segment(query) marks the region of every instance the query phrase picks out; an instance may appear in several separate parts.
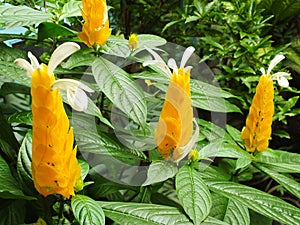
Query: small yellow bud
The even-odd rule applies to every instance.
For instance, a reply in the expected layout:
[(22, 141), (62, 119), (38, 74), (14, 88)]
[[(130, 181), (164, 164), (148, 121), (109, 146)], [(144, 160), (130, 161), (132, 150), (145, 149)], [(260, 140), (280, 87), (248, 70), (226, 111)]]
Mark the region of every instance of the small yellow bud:
[(75, 191), (76, 192), (77, 192), (81, 191), (84, 187), (85, 186), (83, 181), (81, 177), (79, 178), (78, 178), (76, 182), (74, 187)]
[(198, 153), (199, 153), (198, 149), (193, 149), (189, 154), (188, 158), (192, 161), (194, 161), (198, 160)]
[(129, 37), (128, 44), (130, 49), (133, 50), (137, 49), (138, 47), (138, 36), (135, 34), (131, 34)]

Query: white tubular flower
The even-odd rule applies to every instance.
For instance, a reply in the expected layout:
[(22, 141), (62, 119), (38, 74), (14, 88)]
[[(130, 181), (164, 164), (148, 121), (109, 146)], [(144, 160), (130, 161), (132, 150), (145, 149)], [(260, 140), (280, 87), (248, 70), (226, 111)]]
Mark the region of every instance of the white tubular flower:
[(80, 82), (76, 80), (68, 79), (61, 79), (54, 81), (52, 85), (52, 90), (58, 89), (62, 90), (66, 92), (68, 101), (71, 107), (76, 110), (79, 111), (84, 111), (88, 106), (88, 98), (85, 92), (85, 91), (90, 93), (94, 92), (92, 89)]
[(143, 66), (155, 65), (164, 71), (168, 76), (169, 78), (172, 74), (172, 73), (169, 68), (166, 64), (165, 62), (156, 52), (149, 48), (145, 46), (145, 48), (154, 58), (154, 59), (146, 61), (143, 64)]
[[(145, 46), (145, 48), (154, 58), (154, 60), (145, 61), (142, 66), (155, 65), (159, 67), (170, 77), (171, 77), (172, 73), (170, 70), (170, 67), (177, 75), (178, 69), (175, 59), (171, 58), (169, 59), (167, 65), (165, 62), (156, 52), (149, 48)], [(180, 68), (184, 68), (185, 71), (189, 70), (193, 67), (189, 66), (185, 67), (185, 65), (188, 60), (191, 56), (195, 50), (194, 47), (191, 46), (187, 48), (183, 54), (179, 69)]]
[[(277, 80), (278, 84), (283, 87), (287, 87), (289, 86), (289, 82), (287, 78), (288, 77), (290, 77), (290, 74), (286, 72), (278, 72), (270, 76), (272, 80)], [(267, 71), (267, 74), (264, 68), (261, 68), (260, 71), (261, 71), (263, 75), (270, 75), (273, 68), (280, 62), (285, 58), (285, 56), (278, 54), (280, 55), (276, 55), (272, 61), (271, 61)]]
[[(85, 92), (93, 92), (93, 90), (88, 87), (80, 82), (75, 80), (69, 79), (60, 79), (53, 82), (51, 86), (51, 90), (60, 89), (66, 92), (68, 101), (72, 108), (78, 111), (83, 111), (87, 108), (88, 104), (88, 97)], [(53, 76), (53, 73), (57, 66), (65, 59), (80, 49), (79, 45), (73, 42), (66, 42), (56, 48), (50, 58), (48, 66), (46, 67), (48, 71), (47, 71), (49, 76)], [(42, 67), (39, 63), (36, 57), (30, 52), (28, 52), (28, 57), (30, 60), (30, 62), (20, 58), (15, 60), (14, 63), (27, 71), (27, 75), (31, 77), (33, 72), (38, 69), (42, 69)]]
[(51, 74), (52, 74), (57, 66), (65, 59), (80, 49), (80, 46), (77, 44), (73, 42), (66, 42), (56, 48), (50, 58), (48, 66), (48, 73)]

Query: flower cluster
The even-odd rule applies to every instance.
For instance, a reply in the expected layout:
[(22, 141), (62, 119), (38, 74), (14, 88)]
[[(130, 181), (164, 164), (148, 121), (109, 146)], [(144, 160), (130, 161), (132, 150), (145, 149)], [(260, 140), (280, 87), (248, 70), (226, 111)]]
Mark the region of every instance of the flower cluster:
[(109, 37), (111, 32), (109, 28), (108, 12), (107, 9), (106, 0), (82, 0), (83, 9), (81, 9), (81, 13), (85, 23), (82, 24), (82, 32), (79, 33), (78, 36), (87, 46), (91, 47), (97, 44), (104, 45)]
[(194, 47), (188, 47), (184, 53), (181, 62), (180, 66), (178, 69), (174, 59), (169, 59), (168, 65), (173, 71), (172, 73), (159, 55), (151, 49), (146, 49), (154, 56), (154, 60), (149, 61), (144, 63), (144, 65), (155, 64), (165, 70), (170, 77), (170, 81), (163, 106), (155, 133), (155, 140), (159, 151), (163, 156), (165, 158), (173, 160), (178, 162), (190, 152), (198, 137), (199, 133), (199, 129), (196, 122), (196, 129), (193, 136), (193, 113), (190, 89), (190, 73), (191, 67), (184, 67), (187, 61), (194, 51)]
[(52, 194), (60, 194), (67, 198), (74, 195), (74, 187), (81, 174), (81, 169), (76, 158), (76, 147), (73, 146), (74, 136), (72, 127), (70, 127), (68, 118), (64, 109), (62, 98), (58, 88), (62, 87), (67, 93), (70, 105), (78, 110), (82, 110), (86, 109), (88, 100), (84, 90), (92, 93), (91, 89), (77, 81), (64, 79), (62, 80), (55, 80), (54, 73), (55, 68), (59, 64), (66, 58), (79, 49), (79, 45), (69, 42), (61, 45), (54, 51), (50, 59), (48, 66), (44, 64), (39, 64), (37, 59), (29, 51), (28, 56), (31, 63), (23, 59), (16, 59), (15, 63), (26, 70), (32, 81), (31, 90), (32, 99), (33, 129), (32, 152), (32, 175), (35, 187), (39, 193), (45, 196)]
[(246, 121), (246, 125), (242, 131), (242, 138), (246, 147), (248, 151), (253, 152), (256, 150), (259, 151), (263, 151), (267, 150), (271, 133), (272, 117), (274, 113), (274, 105), (273, 101), (274, 97), (274, 93), (273, 80), (277, 80), (280, 86), (287, 87), (289, 83), (286, 77), (290, 74), (283, 72), (278, 72), (272, 75), (271, 74), (271, 70), (285, 57), (282, 55), (277, 55), (271, 62), (266, 74), (265, 68), (261, 68), (262, 75), (256, 88), (256, 92), (253, 98), (252, 103), (250, 107), (249, 114)]

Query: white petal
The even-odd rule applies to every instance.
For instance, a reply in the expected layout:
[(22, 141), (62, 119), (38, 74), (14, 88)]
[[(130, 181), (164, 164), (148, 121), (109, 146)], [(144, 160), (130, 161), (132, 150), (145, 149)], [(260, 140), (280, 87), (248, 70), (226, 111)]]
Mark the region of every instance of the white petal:
[(80, 46), (77, 44), (73, 42), (66, 42), (57, 47), (54, 51), (50, 58), (48, 66), (48, 73), (51, 74), (52, 74), (57, 66), (65, 59), (80, 49)]
[(30, 77), (34, 70), (33, 66), (27, 61), (25, 59), (19, 58), (14, 61), (14, 63), (18, 66), (26, 70), (27, 71), (27, 75)]
[(175, 158), (175, 162), (177, 162), (177, 163), (187, 155), (188, 155), (190, 151), (191, 151), (195, 144), (199, 136), (199, 127), (195, 119), (193, 119), (193, 121), (196, 127), (194, 134), (191, 138), (189, 142), (184, 146), (179, 148), (180, 154), (180, 155), (176, 160)]
[(30, 52), (28, 52), (28, 57), (30, 60), (31, 64), (34, 69), (36, 69), (40, 68), (40, 65), (36, 57)]
[(261, 73), (264, 75), (266, 75), (266, 72), (264, 68), (262, 68), (264, 67), (260, 68)]
[(91, 92), (89, 93), (94, 92), (93, 90), (84, 84), (76, 80), (70, 79), (60, 79), (53, 82), (52, 87), (53, 90), (58, 89), (66, 91), (69, 104), (71, 105), (71, 107), (78, 111), (83, 111), (87, 109), (88, 103), (88, 97), (84, 91)]
[(195, 50), (195, 48), (191, 46), (187, 48), (184, 53), (180, 64), (180, 68), (184, 68), (186, 63), (191, 56)]
[(87, 109), (88, 105), (88, 98), (85, 92), (81, 89), (77, 88), (75, 91), (70, 89), (68, 90), (67, 91), (67, 95), (68, 101), (71, 107), (76, 110), (79, 111), (83, 111)]
[(183, 69), (186, 71), (191, 70), (193, 67), (192, 66), (188, 66)]
[(169, 78), (172, 74), (169, 68), (165, 63), (165, 62), (158, 61), (154, 60), (149, 60), (151, 61), (145, 61), (143, 64), (144, 67), (153, 65), (158, 67), (162, 69), (165, 74), (167, 74), (167, 75)]
[(151, 65), (156, 65), (160, 64), (160, 67), (164, 67), (164, 64), (166, 63), (162, 63), (159, 61), (154, 60), (151, 60), (143, 62), (143, 66), (145, 67)]
[(52, 87), (53, 90), (57, 89), (66, 90), (71, 89), (75, 89), (79, 88), (85, 91), (90, 93), (94, 92), (94, 90), (90, 88), (86, 85), (82, 83), (79, 81), (71, 79), (60, 79), (53, 82)]
[(284, 77), (282, 76), (277, 79), (279, 85), (286, 88), (287, 87), (289, 86), (289, 81)]
[(270, 74), (272, 69), (281, 61), (286, 57), (282, 55), (276, 55), (275, 57), (271, 62), (268, 68), (267, 75)]
[(154, 51), (146, 46), (145, 45), (145, 49), (153, 56), (155, 61), (160, 62), (166, 64), (164, 60)]
[(176, 64), (176, 61), (172, 58), (171, 57), (168, 61), (168, 65), (170, 69), (171, 68), (174, 72), (174, 70), (178, 70), (178, 68)]

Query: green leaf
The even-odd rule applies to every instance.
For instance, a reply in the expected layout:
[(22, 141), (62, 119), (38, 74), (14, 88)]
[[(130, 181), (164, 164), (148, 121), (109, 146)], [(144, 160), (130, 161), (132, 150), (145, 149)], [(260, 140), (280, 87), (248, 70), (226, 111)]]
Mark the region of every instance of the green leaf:
[(212, 141), (216, 139), (222, 139), (227, 140), (227, 139), (231, 140), (231, 139), (227, 133), (226, 133), (224, 129), (217, 125), (212, 122), (201, 119), (197, 119), (197, 121), (200, 126), (201, 133), (206, 137), (208, 141)]
[(18, 93), (28, 95), (30, 94), (30, 88), (27, 86), (22, 85), (15, 82), (5, 82), (1, 87), (0, 91), (0, 95), (4, 95), (3, 96), (10, 94), (16, 94)]
[(24, 138), (18, 154), (17, 165), (17, 172), (22, 188), (24, 192), (30, 195), (36, 195), (37, 193), (35, 190), (32, 177), (31, 165), (32, 157), (32, 131), (28, 131)]
[(235, 200), (229, 199), (218, 194), (213, 194), (212, 197), (213, 197), (212, 208), (209, 215), (220, 220), (225, 222), (231, 225), (238, 225), (242, 224), (244, 225), (248, 225), (250, 224), (250, 220), (248, 208), (239, 202)]
[(222, 113), (236, 112), (241, 113), (241, 110), (236, 106), (232, 104), (228, 101), (226, 99), (214, 97), (192, 94), (192, 105), (197, 108), (202, 109), (209, 111), (216, 112), (224, 112)]
[(11, 127), (8, 123), (4, 116), (1, 107), (0, 110), (0, 149), (12, 160), (14, 160), (14, 155), (18, 148), (18, 142), (14, 135), (13, 131)]
[(234, 141), (238, 142), (242, 142), (241, 136), (241, 132), (237, 129), (232, 126), (231, 126), (227, 124), (226, 127), (226, 129), (227, 131)]
[(249, 210), (250, 216), (251, 225), (272, 225), (273, 220), (258, 213), (252, 210)]
[(184, 19), (183, 17), (182, 19), (173, 21), (166, 24), (162, 30), (162, 32), (163, 32), (169, 28), (175, 25), (176, 24), (181, 22), (185, 20)]
[(289, 133), (287, 131), (283, 130), (274, 130), (276, 131), (272, 131), (272, 135), (275, 136), (280, 137), (278, 138), (283, 138), (290, 139), (291, 137)]
[(128, 186), (118, 183), (116, 183), (111, 180), (110, 180), (98, 175), (99, 174), (94, 174), (94, 171), (90, 171), (92, 172), (91, 177), (94, 182), (88, 189), (88, 191), (92, 196), (93, 197), (97, 199), (105, 197), (107, 198), (111, 196), (112, 195), (118, 195), (120, 200), (124, 200), (124, 196), (120, 193), (124, 190), (130, 190), (137, 191), (138, 187)]
[(113, 126), (108, 119), (105, 118), (102, 114), (100, 110), (93, 101), (89, 98), (88, 99), (88, 105), (87, 109), (84, 110), (84, 113), (95, 116), (103, 123), (107, 125), (112, 128), (114, 128)]
[(0, 198), (7, 199), (26, 199), (30, 200), (34, 199), (33, 197), (25, 196), (21, 189), (20, 189), (16, 180), (13, 176), (8, 165), (2, 157), (0, 155)]
[(211, 39), (213, 38), (210, 37), (201, 37), (200, 39), (204, 41), (206, 43), (217, 48), (221, 50), (225, 50), (224, 49), (222, 45), (218, 43)]
[(81, 13), (79, 9), (82, 8), (82, 1), (77, 1), (71, 0), (64, 5), (62, 10), (62, 14), (59, 18), (60, 21), (66, 18), (71, 17), (81, 16)]
[(211, 190), (232, 200), (237, 201), (241, 203), (251, 209), (259, 213), (275, 220), (282, 223), (287, 224), (296, 225), (300, 223), (300, 209), (299, 209), (277, 197), (271, 195), (257, 189), (236, 183), (228, 181), (223, 181), (207, 179), (206, 183)]
[(101, 53), (120, 57), (125, 58), (126, 58), (130, 55), (131, 51), (129, 48), (128, 44), (128, 40), (118, 37), (111, 35), (105, 44), (101, 49)]
[(199, 151), (199, 157), (203, 158), (212, 157), (219, 157), (238, 158), (243, 158), (251, 161), (252, 160), (252, 156), (250, 154), (233, 142), (226, 142), (222, 140), (218, 139), (215, 139), (208, 144)]
[(22, 58), (26, 57), (26, 53), (20, 49), (14, 48), (9, 47), (3, 43), (0, 43), (0, 49), (2, 54), (0, 56), (0, 61), (3, 61), (13, 63), (16, 58)]
[(297, 102), (299, 98), (299, 96), (295, 96), (291, 98), (290, 97), (287, 101), (286, 100), (284, 105), (283, 107), (283, 111), (285, 112), (289, 111), (292, 107), (294, 107)]
[(201, 224), (202, 225), (229, 225), (228, 223), (224, 222), (213, 217), (208, 216)]
[(268, 150), (263, 152), (259, 152), (255, 157), (256, 161), (257, 161), (266, 165), (265, 166), (271, 169), (271, 168), (275, 168), (275, 171), (279, 172), (294, 173), (300, 173), (300, 163), (299, 165), (300, 159), (300, 155), (295, 153), (286, 152), (286, 151), (268, 149)]
[(28, 125), (32, 125), (32, 112), (30, 111), (24, 111), (20, 112), (17, 112), (13, 114), (8, 117), (8, 123), (15, 123)]
[(29, 86), (31, 85), (31, 79), (26, 75), (26, 71), (17, 66), (12, 63), (10, 63), (3, 61), (0, 60), (0, 76), (3, 76), (11, 80), (14, 80), (24, 85)]
[(72, 210), (77, 221), (82, 225), (104, 225), (105, 223), (105, 216), (103, 211), (101, 207), (98, 202), (86, 196), (82, 195), (76, 195), (71, 199), (71, 204)]
[(238, 158), (236, 162), (236, 165), (235, 170), (236, 170), (247, 167), (248, 165), (252, 163), (252, 159), (250, 158)]
[(135, 82), (130, 79), (128, 74), (123, 70), (114, 64), (107, 60), (103, 58), (99, 58), (93, 63), (92, 68), (93, 74), (97, 83), (100, 88), (111, 101), (121, 110), (125, 113), (134, 121), (142, 127), (143, 127), (146, 122), (147, 112), (147, 107), (144, 95), (141, 89)]
[(89, 165), (86, 161), (82, 160), (78, 160), (78, 162), (81, 168), (81, 179), (82, 177), (83, 181), (89, 172), (89, 169), (90, 171)]
[(139, 34), (138, 37), (138, 48), (144, 48), (146, 45), (148, 48), (152, 48), (166, 44), (168, 42), (165, 39), (159, 36), (154, 35), (150, 34)]
[(191, 92), (206, 96), (214, 97), (227, 98), (235, 98), (235, 96), (230, 93), (223, 90), (220, 87), (209, 84), (205, 82), (199, 80), (191, 79)]
[(42, 11), (34, 10), (34, 9), (22, 6), (2, 5), (4, 6), (0, 6), (0, 21), (8, 28), (24, 26), (32, 25), (46, 21), (53, 16), (52, 15), (52, 14)]
[(290, 178), (283, 174), (278, 173), (277, 171), (271, 170), (259, 164), (255, 164), (258, 168), (269, 176), (295, 196), (299, 199), (300, 199), (300, 183), (296, 182), (294, 179)]
[(9, 82), (14, 81), (18, 81), (19, 84), (22, 84), (26, 86), (30, 86), (31, 82), (31, 79), (26, 75), (26, 71), (17, 66), (13, 63), (16, 58), (25, 58), (25, 52), (18, 50), (20, 49), (11, 48), (7, 46), (4, 44), (0, 44), (0, 53), (1, 51), (0, 60), (0, 76), (4, 76)]
[(97, 58), (92, 54), (90, 54), (90, 50), (84, 49), (80, 49), (80, 50), (71, 55), (69, 59), (65, 62), (62, 63), (62, 67), (65, 69), (69, 69), (70, 70), (76, 67), (85, 66), (91, 66), (95, 60)]
[(176, 225), (193, 225), (186, 216), (176, 208), (168, 206), (158, 205), (154, 204), (136, 203), (112, 202), (98, 202), (103, 209), (106, 216), (111, 219), (117, 223), (124, 225)]
[(75, 129), (75, 137), (80, 151), (109, 156), (110, 157), (121, 159), (136, 159), (140, 160), (145, 158), (145, 155), (141, 152), (135, 149), (131, 148), (130, 149), (124, 146), (111, 137), (104, 133), (97, 133), (97, 131), (81, 129)]
[(181, 168), (176, 176), (175, 183), (176, 181), (176, 190), (179, 200), (188, 216), (189, 216), (196, 225), (201, 223), (208, 215), (210, 211), (212, 204), (211, 195), (206, 185), (199, 175), (199, 173), (190, 166), (185, 166)]
[(279, 1), (273, 0), (270, 0), (266, 1), (262, 1), (261, 4), (261, 8), (269, 10), (267, 12), (270, 14), (275, 15), (276, 21), (277, 23), (282, 21), (290, 19), (297, 15), (299, 15), (300, 7), (300, 2), (297, 0), (285, 0)]
[(77, 34), (78, 33), (70, 29), (59, 24), (48, 22), (44, 22), (38, 25), (38, 41), (43, 41), (44, 39), (51, 38), (61, 37), (68, 36), (76, 36)]
[[(23, 200), (10, 201), (6, 200), (1, 200), (0, 219), (0, 225), (12, 225), (23, 224), (25, 217), (25, 208), (26, 210), (25, 201)], [(4, 206), (5, 204), (5, 208)]]
[(207, 163), (198, 162), (194, 162), (193, 165), (196, 170), (199, 171), (201, 178), (206, 179), (217, 179), (227, 181), (231, 179), (231, 174), (226, 170), (222, 168), (215, 166), (211, 165), (207, 165)]
[(219, 87), (203, 82), (199, 80), (191, 79), (191, 89), (193, 104), (193, 106), (199, 108), (215, 112), (241, 112), (241, 110), (236, 106), (227, 101), (226, 98), (231, 98), (235, 97), (235, 96), (223, 90)]
[(147, 174), (147, 179), (143, 184), (143, 186), (149, 185), (155, 183), (161, 182), (173, 177), (174, 177), (178, 170), (177, 166), (173, 162), (165, 160), (162, 160), (158, 161), (153, 161), (150, 165)]

